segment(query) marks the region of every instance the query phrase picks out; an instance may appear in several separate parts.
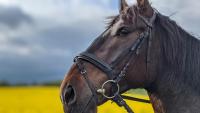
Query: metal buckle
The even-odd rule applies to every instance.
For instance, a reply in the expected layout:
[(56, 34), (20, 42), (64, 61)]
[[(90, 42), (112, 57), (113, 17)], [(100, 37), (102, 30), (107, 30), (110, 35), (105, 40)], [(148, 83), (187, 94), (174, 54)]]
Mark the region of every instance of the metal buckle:
[[(119, 94), (120, 88), (119, 84), (114, 80), (110, 80), (106, 81), (102, 86), (101, 89), (98, 89), (97, 92), (98, 93), (102, 94), (105, 98), (109, 99), (113, 99), (114, 98)], [(117, 88), (117, 91), (111, 96), (109, 96), (105, 94), (106, 92), (105, 86), (110, 83), (112, 84), (116, 84)]]
[(81, 69), (81, 74), (84, 75), (88, 72), (84, 69), (82, 71)]

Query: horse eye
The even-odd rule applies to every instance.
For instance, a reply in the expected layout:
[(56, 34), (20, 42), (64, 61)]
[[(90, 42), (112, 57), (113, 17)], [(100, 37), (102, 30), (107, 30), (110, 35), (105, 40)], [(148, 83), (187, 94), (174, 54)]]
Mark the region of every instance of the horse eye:
[(118, 30), (116, 35), (119, 36), (125, 36), (129, 34), (130, 32), (130, 31), (127, 27), (123, 27)]

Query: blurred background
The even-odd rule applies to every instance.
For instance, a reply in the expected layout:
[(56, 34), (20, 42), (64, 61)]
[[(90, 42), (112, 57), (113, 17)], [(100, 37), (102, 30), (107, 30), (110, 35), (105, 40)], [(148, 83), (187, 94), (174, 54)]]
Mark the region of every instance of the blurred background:
[[(118, 14), (118, 0), (0, 0), (0, 85), (5, 87), (0, 88), (0, 97), (5, 99), (9, 98), (11, 99), (6, 101), (8, 105), (4, 102), (0, 101), (0, 113), (9, 113), (5, 108), (7, 107), (17, 98), (16, 102), (19, 106), (12, 110), (13, 113), (17, 113), (18, 110), (21, 113), (36, 113), (32, 104), (30, 104), (29, 108), (34, 110), (22, 110), (26, 106), (20, 105), (26, 101), (30, 103), (34, 101), (40, 101), (35, 97), (43, 95), (52, 95), (52, 97), (42, 101), (49, 101), (49, 103), (54, 103), (49, 99), (56, 98), (57, 106), (51, 105), (54, 110), (48, 111), (48, 113), (62, 112), (61, 107), (62, 107), (59, 101), (59, 89), (58, 87), (65, 74), (69, 69), (72, 64), (73, 57), (77, 54), (86, 49), (95, 38), (105, 30), (106, 17)], [(200, 31), (200, 13), (199, 9), (200, 5), (198, 0), (151, 0), (152, 6), (156, 8), (161, 13), (170, 17), (186, 30), (197, 37), (199, 37)], [(137, 0), (126, 0), (131, 4), (135, 3)], [(18, 86), (29, 86), (29, 88), (21, 87), (15, 87)], [(34, 99), (29, 101), (27, 99), (28, 97)], [(29, 97), (24, 94), (30, 93)], [(43, 113), (43, 111), (39, 110), (37, 112)], [(19, 100), (26, 100), (19, 103)], [(30, 95), (32, 94), (40, 94), (38, 95)], [(49, 105), (45, 107), (49, 109)], [(9, 88), (5, 86), (10, 86)], [(32, 86), (37, 86), (36, 88)]]

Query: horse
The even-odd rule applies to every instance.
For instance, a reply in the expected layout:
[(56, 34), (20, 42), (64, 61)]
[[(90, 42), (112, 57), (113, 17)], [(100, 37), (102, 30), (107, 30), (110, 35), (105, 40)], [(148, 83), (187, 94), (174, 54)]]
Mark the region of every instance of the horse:
[(119, 14), (111, 19), (106, 30), (95, 40), (87, 50), (79, 55), (74, 59), (74, 63), (61, 84), (61, 98), (65, 113), (97, 113), (97, 107), (109, 100), (112, 100), (118, 104), (125, 107), (129, 113), (133, 113), (122, 99), (120, 95), (130, 89), (142, 88), (146, 90), (148, 94), (155, 113), (200, 113), (200, 41), (196, 38), (187, 32), (173, 21), (170, 17), (163, 15), (153, 8), (148, 0), (137, 0), (136, 4), (129, 6), (125, 0), (120, 0)]

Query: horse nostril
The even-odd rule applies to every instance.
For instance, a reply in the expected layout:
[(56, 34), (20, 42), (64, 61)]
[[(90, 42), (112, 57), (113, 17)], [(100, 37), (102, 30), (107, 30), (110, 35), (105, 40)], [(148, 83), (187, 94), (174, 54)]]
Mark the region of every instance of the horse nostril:
[(71, 105), (75, 103), (76, 101), (76, 95), (74, 90), (72, 86), (70, 85), (68, 86), (67, 87), (64, 94), (65, 101), (67, 105)]

